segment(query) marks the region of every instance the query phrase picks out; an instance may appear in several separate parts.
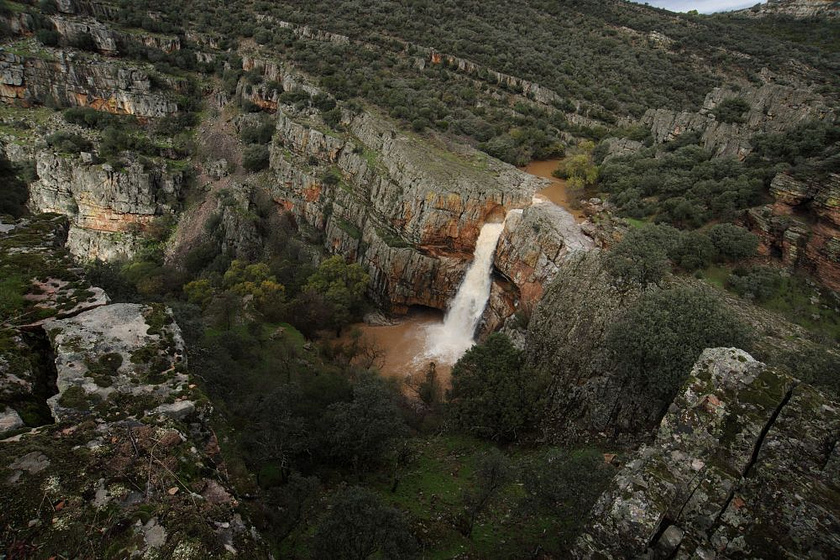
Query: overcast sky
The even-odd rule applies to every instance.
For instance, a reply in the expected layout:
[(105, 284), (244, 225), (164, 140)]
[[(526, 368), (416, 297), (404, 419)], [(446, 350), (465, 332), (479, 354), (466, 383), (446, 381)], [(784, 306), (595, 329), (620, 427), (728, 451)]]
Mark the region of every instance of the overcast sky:
[(646, 3), (658, 7), (677, 12), (685, 12), (696, 9), (699, 13), (709, 13), (739, 9), (750, 7), (758, 3), (763, 3), (764, 0), (754, 0), (750, 1), (738, 0), (635, 0), (631, 0), (642, 4)]

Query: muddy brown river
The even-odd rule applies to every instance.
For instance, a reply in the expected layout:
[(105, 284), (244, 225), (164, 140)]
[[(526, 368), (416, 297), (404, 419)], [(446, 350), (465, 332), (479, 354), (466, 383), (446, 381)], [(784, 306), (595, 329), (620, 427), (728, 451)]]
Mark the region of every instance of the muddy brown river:
[(547, 200), (565, 209), (574, 216), (575, 220), (579, 223), (583, 221), (584, 217), (580, 211), (572, 208), (567, 181), (554, 177), (552, 174), (562, 160), (554, 159), (555, 160), (534, 161), (521, 169), (533, 175), (551, 180), (551, 183), (548, 187), (537, 192), (534, 198)]

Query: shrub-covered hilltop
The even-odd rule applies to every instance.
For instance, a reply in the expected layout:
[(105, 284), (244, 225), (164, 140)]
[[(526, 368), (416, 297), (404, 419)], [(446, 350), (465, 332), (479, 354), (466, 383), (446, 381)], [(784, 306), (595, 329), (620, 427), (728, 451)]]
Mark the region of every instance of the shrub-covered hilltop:
[[(840, 553), (840, 413), (840, 25), (833, 2), (783, 0), (724, 15), (676, 14), (627, 1), (311, 1), (3, 0), (0, 11), (0, 548), (8, 558), (704, 558), (837, 557)], [(444, 375), (440, 365), (382, 375), (391, 349), (360, 333), (358, 323), (386, 324), (418, 309), (445, 311), (470, 265), (482, 225), (506, 218), (490, 271), (490, 296), (475, 333), (478, 342)], [(555, 184), (521, 169), (537, 160), (549, 160)]]

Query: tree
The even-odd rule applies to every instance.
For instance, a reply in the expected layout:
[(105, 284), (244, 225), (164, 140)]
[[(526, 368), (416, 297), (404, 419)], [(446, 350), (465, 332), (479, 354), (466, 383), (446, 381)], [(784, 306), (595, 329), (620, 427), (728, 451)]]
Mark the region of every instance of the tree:
[(750, 105), (746, 100), (739, 98), (727, 98), (720, 103), (713, 111), (718, 120), (727, 123), (745, 123), (744, 113), (750, 110)]
[(570, 518), (583, 519), (585, 513), (595, 502), (613, 473), (605, 465), (603, 456), (599, 451), (592, 449), (574, 451), (550, 449), (531, 459), (524, 467), (522, 477), (524, 488), (527, 495), (526, 506)]
[(668, 252), (673, 249), (680, 236), (679, 231), (669, 226), (659, 225), (629, 230), (624, 237), (608, 254), (605, 261), (607, 269), (612, 275), (614, 284), (618, 287), (625, 290), (638, 285), (643, 291), (651, 285), (659, 285), (666, 273), (670, 271), (671, 266), (668, 257)]
[(212, 300), (214, 293), (213, 287), (208, 279), (199, 279), (190, 282), (183, 286), (183, 291), (189, 302), (204, 307)]
[(593, 185), (597, 181), (598, 175), (598, 169), (593, 160), (594, 143), (587, 141), (581, 144), (577, 149), (578, 153), (569, 157), (563, 161), (553, 173), (556, 177), (566, 179), (570, 186), (581, 189), (587, 186)]
[(306, 477), (294, 472), (284, 486), (272, 488), (268, 491), (266, 500), (268, 507), (264, 508), (263, 513), (270, 519), (271, 537), (277, 542), (282, 542), (307, 518), (315, 512), (320, 505), (318, 499), (320, 494), (319, 481), (316, 476)]
[(253, 300), (258, 310), (264, 313), (271, 313), (283, 304), (285, 297), (285, 289), (270, 272), (268, 265), (264, 263), (248, 264), (240, 260), (234, 260), (224, 275), (224, 286), (232, 293), (244, 298), (247, 297)]
[(6, 214), (10, 215), (14, 218), (18, 218), (24, 215), (25, 211), (25, 204), (28, 198), (28, 189), (26, 183), (19, 178), (17, 171), (10, 161), (6, 158), (5, 154), (0, 153), (0, 179), (3, 183), (3, 187), (0, 190), (0, 216)]
[(737, 267), (726, 280), (725, 287), (741, 296), (759, 302), (764, 302), (772, 298), (778, 291), (783, 282), (778, 270), (768, 267), (757, 266), (748, 268)]
[(352, 487), (340, 493), (333, 501), (332, 508), (316, 529), (314, 541), (315, 557), (327, 560), (364, 560), (376, 554), (386, 559), (413, 558), (417, 546), (402, 512), (394, 508), (384, 505), (378, 497), (370, 491), (359, 487)]
[(356, 469), (361, 465), (376, 462), (382, 457), (393, 440), (406, 434), (407, 429), (395, 402), (395, 396), (380, 376), (366, 375), (353, 386), (353, 397), (351, 401), (334, 403), (327, 408), (326, 421), (329, 428), (327, 439), (333, 456), (343, 463), (352, 465)]
[(669, 252), (669, 256), (678, 266), (687, 271), (692, 271), (707, 267), (715, 257), (716, 251), (715, 247), (711, 240), (704, 234), (696, 231), (691, 231), (680, 234), (678, 243)]
[(707, 235), (716, 249), (720, 259), (728, 261), (736, 261), (749, 258), (755, 255), (758, 244), (758, 237), (752, 233), (743, 228), (732, 224), (726, 223), (724, 224), (718, 224), (709, 228)]
[(749, 338), (747, 329), (714, 297), (703, 292), (688, 288), (677, 288), (646, 294), (617, 321), (612, 324), (605, 337), (605, 348), (609, 354), (613, 368), (628, 386), (635, 387), (661, 402), (670, 402), (703, 349), (724, 346), (732, 346), (748, 349)]
[(542, 376), (523, 367), (522, 353), (514, 347), (506, 336), (495, 332), (484, 342), (471, 348), (456, 364), (452, 371), (452, 389), (448, 392), (450, 413), (456, 425), (466, 431), (479, 436), (497, 440), (517, 440), (522, 433), (535, 426), (541, 413), (543, 394), (546, 383)]
[(462, 533), (467, 537), (471, 537), (477, 517), (485, 510), (495, 496), (506, 486), (510, 483), (513, 477), (513, 469), (508, 458), (497, 449), (493, 448), (485, 456), (480, 459), (476, 469), (475, 486), (465, 491), (463, 497), (465, 509), (464, 515), (460, 521)]
[(243, 150), (242, 161), (242, 165), (245, 170), (252, 172), (257, 172), (267, 168), (269, 165), (269, 151), (267, 147), (262, 145), (249, 145)]
[(303, 290), (316, 292), (323, 295), (326, 302), (332, 309), (332, 325), (339, 335), (342, 328), (348, 324), (356, 314), (360, 312), (370, 277), (358, 263), (349, 264), (338, 254), (321, 263), (315, 273), (310, 276)]

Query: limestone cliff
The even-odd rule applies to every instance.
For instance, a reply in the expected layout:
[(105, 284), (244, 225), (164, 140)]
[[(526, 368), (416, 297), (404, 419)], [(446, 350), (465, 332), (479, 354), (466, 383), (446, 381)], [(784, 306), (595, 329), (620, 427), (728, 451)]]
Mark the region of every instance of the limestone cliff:
[(0, 52), (0, 99), (8, 103), (15, 101), (27, 104), (43, 104), (49, 101), (66, 106), (82, 106), (115, 113), (135, 115), (139, 117), (162, 117), (178, 112), (178, 105), (164, 94), (153, 90), (148, 74), (140, 69), (114, 61), (87, 58), (57, 50), (54, 57), (23, 56), (9, 52)]
[(747, 215), (747, 222), (753, 232), (759, 235), (762, 241), (762, 252), (781, 258), (786, 265), (807, 270), (827, 286), (836, 291), (840, 290), (840, 175), (831, 174), (824, 180), (802, 181), (781, 172), (772, 181), (770, 191), (775, 200), (774, 204), (751, 209)]
[(157, 216), (171, 214), (177, 206), (184, 180), (183, 172), (155, 166), (147, 170), (139, 161), (133, 160), (123, 169), (118, 170), (107, 164), (86, 163), (79, 157), (62, 156), (47, 150), (37, 153), (36, 166), (39, 179), (31, 185), (29, 207), (36, 212), (53, 212), (68, 215), (71, 224), (67, 248), (75, 255), (87, 259), (110, 260), (133, 255), (139, 247), (141, 233)]
[[(649, 109), (642, 118), (641, 124), (650, 128), (655, 142), (660, 143), (670, 141), (687, 132), (695, 132), (700, 135), (703, 146), (719, 156), (731, 156), (742, 160), (751, 152), (750, 138), (757, 133), (776, 133), (785, 131), (800, 123), (810, 120), (834, 119), (835, 113), (821, 95), (807, 88), (793, 87), (771, 83), (768, 77), (768, 82), (760, 86), (743, 86), (736, 90), (729, 87), (714, 88), (706, 97), (701, 109), (696, 112), (678, 112), (667, 109)], [(741, 117), (742, 122), (723, 122), (716, 117), (715, 110), (727, 99), (738, 99), (746, 103), (747, 109)]]
[(363, 263), (372, 275), (372, 294), (398, 309), (417, 304), (443, 309), (456, 289), (481, 227), (487, 220), (501, 220), (509, 209), (528, 206), (540, 180), (462, 145), (453, 154), (397, 130), (385, 120), (368, 113), (346, 114), (343, 123), (346, 133), (332, 132), (315, 115), (295, 114), (288, 108), (277, 112), (277, 130), (271, 150), (271, 167), (279, 181), (272, 194), (278, 203), (308, 225), (324, 233), (327, 248)]
[(840, 454), (836, 446), (840, 425), (840, 408), (817, 390), (766, 367), (746, 353), (731, 347), (705, 350), (659, 428), (656, 441), (633, 454), (594, 507), (589, 522), (573, 553), (575, 558), (833, 558), (840, 554), (840, 502), (836, 491), (840, 475)]

